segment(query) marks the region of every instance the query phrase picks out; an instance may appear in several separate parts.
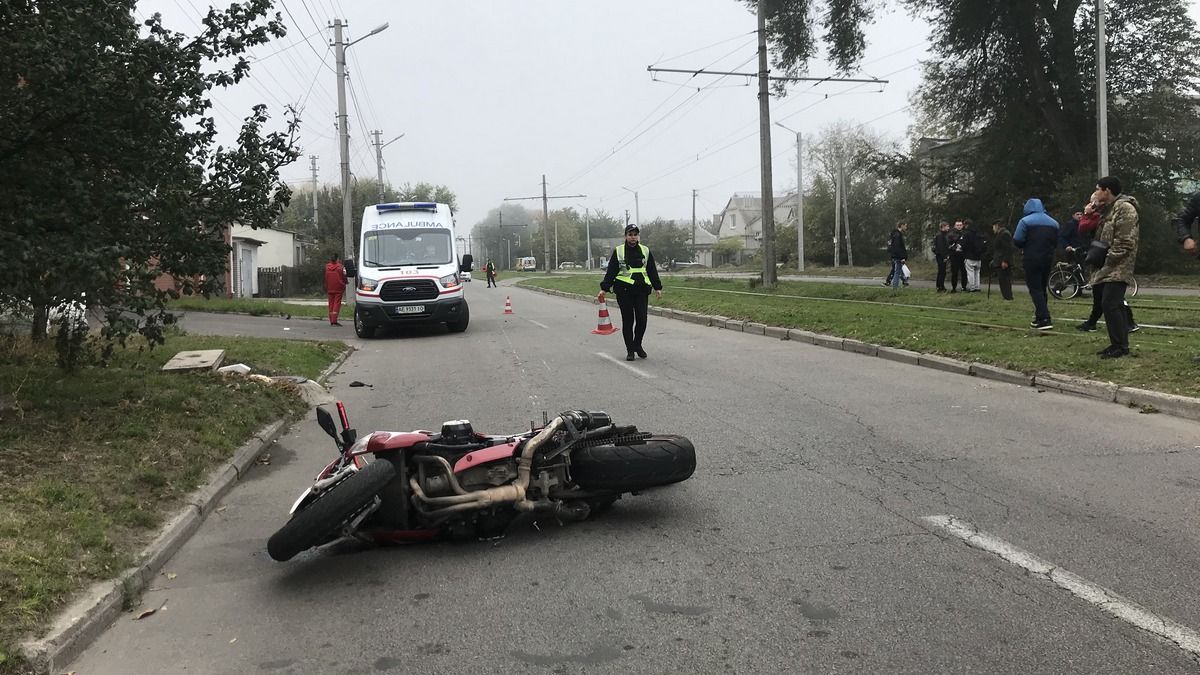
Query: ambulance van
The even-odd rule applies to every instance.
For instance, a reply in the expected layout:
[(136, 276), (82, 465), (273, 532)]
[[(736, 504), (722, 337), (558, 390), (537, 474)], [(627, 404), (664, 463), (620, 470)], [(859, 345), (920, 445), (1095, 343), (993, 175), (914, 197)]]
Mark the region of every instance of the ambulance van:
[(371, 205), (364, 210), (359, 245), (359, 259), (356, 266), (354, 328), (360, 338), (373, 338), (379, 328), (418, 323), (444, 323), (451, 332), (465, 332), (469, 322), (469, 310), (465, 294), (462, 273), (471, 271), (472, 255), (457, 255), (454, 217), (449, 205), (429, 202), (407, 202)]

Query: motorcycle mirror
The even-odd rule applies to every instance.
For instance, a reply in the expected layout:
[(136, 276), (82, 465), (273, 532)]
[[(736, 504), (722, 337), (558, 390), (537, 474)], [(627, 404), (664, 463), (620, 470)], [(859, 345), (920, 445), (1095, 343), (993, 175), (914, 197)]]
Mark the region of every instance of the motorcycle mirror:
[(322, 407), (317, 407), (316, 412), (319, 425), (327, 434), (337, 440), (337, 429), (335, 423), (331, 414)]

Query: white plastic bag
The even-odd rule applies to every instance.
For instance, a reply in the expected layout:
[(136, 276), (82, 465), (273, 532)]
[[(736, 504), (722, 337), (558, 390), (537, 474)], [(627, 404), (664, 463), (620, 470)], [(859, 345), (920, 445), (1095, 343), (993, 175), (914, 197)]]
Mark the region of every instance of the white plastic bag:
[(911, 273), (909, 268), (906, 263), (902, 265), (902, 270), (901, 268), (902, 278), (906, 280), (910, 279)]

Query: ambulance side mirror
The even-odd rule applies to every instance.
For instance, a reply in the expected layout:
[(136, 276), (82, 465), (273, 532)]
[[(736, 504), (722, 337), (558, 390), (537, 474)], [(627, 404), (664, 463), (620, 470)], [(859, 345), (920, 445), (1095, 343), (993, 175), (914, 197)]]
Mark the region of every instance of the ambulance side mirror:
[(472, 271), (473, 261), (473, 256), (470, 254), (466, 254), (462, 256), (462, 261), (460, 265), (460, 272), (468, 272)]
[(352, 258), (348, 258), (343, 261), (343, 266), (347, 277), (357, 277), (357, 267), (355, 262)]

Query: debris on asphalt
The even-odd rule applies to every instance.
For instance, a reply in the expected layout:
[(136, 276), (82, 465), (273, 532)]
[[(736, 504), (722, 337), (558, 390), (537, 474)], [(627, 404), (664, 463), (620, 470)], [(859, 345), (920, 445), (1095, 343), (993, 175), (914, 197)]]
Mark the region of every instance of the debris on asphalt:
[(367, 384), (357, 380), (352, 382), (348, 385), (351, 387), (368, 387), (373, 388), (373, 385)]

